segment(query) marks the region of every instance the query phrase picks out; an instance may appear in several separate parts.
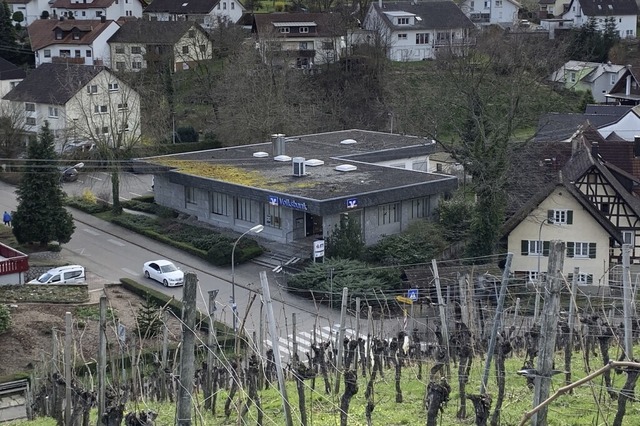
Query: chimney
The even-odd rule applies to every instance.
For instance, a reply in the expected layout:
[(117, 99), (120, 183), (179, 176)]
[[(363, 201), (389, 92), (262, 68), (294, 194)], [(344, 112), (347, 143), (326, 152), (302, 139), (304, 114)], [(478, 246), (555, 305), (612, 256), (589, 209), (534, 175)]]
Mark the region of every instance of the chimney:
[(636, 158), (640, 157), (640, 136), (636, 135), (635, 137), (634, 135), (634, 157)]
[(591, 147), (591, 153), (592, 157), (597, 158), (599, 154), (599, 146), (598, 142), (592, 142)]
[(285, 135), (283, 134), (273, 134), (272, 136), (271, 134), (272, 141), (273, 157), (286, 154), (285, 153)]
[(100, 18), (100, 22), (103, 23), (107, 22), (106, 21), (106, 16), (104, 15), (103, 14)]
[(64, 21), (64, 16), (60, 16), (59, 19), (59, 21)]

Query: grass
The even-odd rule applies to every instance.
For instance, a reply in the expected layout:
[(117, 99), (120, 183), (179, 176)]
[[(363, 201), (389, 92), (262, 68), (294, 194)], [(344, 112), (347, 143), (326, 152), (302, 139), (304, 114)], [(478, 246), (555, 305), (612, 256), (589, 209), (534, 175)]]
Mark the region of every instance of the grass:
[(0, 302), (23, 303), (62, 303), (67, 304), (84, 303), (89, 301), (87, 285), (55, 285), (12, 285), (0, 286)]

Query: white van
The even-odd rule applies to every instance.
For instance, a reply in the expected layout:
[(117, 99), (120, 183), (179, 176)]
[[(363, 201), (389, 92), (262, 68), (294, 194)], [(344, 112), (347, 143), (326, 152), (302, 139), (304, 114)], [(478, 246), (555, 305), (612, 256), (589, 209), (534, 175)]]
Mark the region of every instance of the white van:
[(42, 275), (40, 277), (29, 282), (29, 284), (76, 284), (85, 282), (86, 276), (84, 267), (77, 265), (70, 265), (66, 266), (55, 268), (48, 271)]

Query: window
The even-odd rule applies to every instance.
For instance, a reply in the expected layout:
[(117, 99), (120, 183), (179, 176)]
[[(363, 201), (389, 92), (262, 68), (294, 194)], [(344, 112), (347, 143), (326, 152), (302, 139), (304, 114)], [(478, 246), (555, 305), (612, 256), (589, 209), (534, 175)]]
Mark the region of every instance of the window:
[(222, 216), (228, 216), (228, 198), (226, 194), (215, 192), (210, 192), (210, 205), (211, 213)]
[(588, 242), (567, 242), (567, 257), (576, 258), (589, 258), (593, 259), (596, 258), (596, 243)]
[(407, 17), (401, 17), (397, 18), (397, 25), (409, 25), (409, 18)]
[(116, 62), (116, 70), (124, 70), (125, 68), (125, 63), (123, 62)]
[(300, 27), (299, 29), (299, 33), (303, 33), (304, 34), (309, 33), (309, 28), (307, 27)]
[(502, 6), (502, 0), (496, 0), (495, 3), (495, 7), (497, 8), (501, 8)]
[(73, 40), (79, 40), (80, 38), (80, 33), (77, 31), (73, 31), (72, 36)]
[(612, 73), (611, 75), (610, 84), (613, 85), (616, 83), (617, 79), (617, 74)]
[(94, 105), (94, 113), (97, 114), (104, 114), (108, 112), (108, 108), (107, 105)]
[(545, 256), (549, 256), (549, 241), (529, 240), (521, 240), (521, 255), (526, 256), (538, 256), (540, 255)]
[(188, 33), (188, 37), (191, 38), (195, 38), (195, 30), (189, 30)]
[(141, 54), (141, 47), (139, 46), (132, 46), (131, 49), (131, 54)]
[(427, 33), (417, 33), (416, 36), (416, 44), (428, 44), (429, 42), (429, 34)]
[(61, 40), (63, 38), (63, 34), (62, 30), (57, 30), (55, 33), (55, 39), (57, 40)]
[(475, 9), (474, 8), (474, 1), (471, 1), (470, 4), (471, 10)]
[(59, 116), (59, 112), (57, 107), (51, 107), (51, 105), (48, 109), (49, 113), (48, 116), (51, 118), (58, 118)]
[(189, 52), (189, 46), (182, 46), (182, 53), (184, 54), (188, 54)]
[(547, 219), (550, 223), (555, 224), (573, 224), (573, 210), (557, 209), (553, 210), (548, 210), (548, 214)]
[(81, 50), (78, 49), (74, 51), (75, 55), (75, 58), (80, 58), (81, 56)]
[(44, 53), (44, 57), (46, 58), (50, 58), (51, 56), (51, 50), (49, 49), (45, 49), (43, 53)]
[(115, 53), (118, 54), (124, 54), (125, 52), (124, 46), (117, 46), (115, 49)]
[(626, 37), (631, 37), (633, 34), (633, 30), (626, 30)]
[(446, 41), (450, 41), (451, 37), (451, 33), (447, 32), (438, 32), (436, 36), (437, 41), (440, 42)]
[(36, 124), (36, 119), (33, 117), (27, 117), (26, 120), (26, 124), (30, 126), (35, 126)]
[(84, 18), (86, 16), (86, 12), (84, 11), (81, 12), (81, 13)]
[(185, 198), (186, 204), (188, 204), (197, 205), (196, 194), (196, 189), (193, 187), (185, 187)]
[(488, 1), (484, 1), (484, 8), (487, 9), (490, 7), (490, 2)]
[(128, 132), (129, 131), (129, 127), (128, 123), (122, 124), (124, 125), (119, 126), (118, 133), (120, 134), (124, 132)]
[(576, 82), (576, 73), (574, 72), (570, 72), (570, 82)]
[(231, 10), (234, 10), (235, 8), (235, 3), (233, 2), (231, 2), (230, 5)]
[(219, 11), (221, 8), (221, 7), (220, 3), (218, 3), (217, 8)]
[(279, 29), (279, 32), (282, 33), (288, 33), (290, 32), (290, 28), (288, 27), (283, 27)]
[(131, 65), (132, 65), (132, 69), (135, 69), (140, 70), (142, 68), (141, 64), (143, 63), (134, 61)]
[(35, 112), (35, 104), (33, 103), (25, 103), (25, 111), (30, 112)]
[(225, 2), (223, 2), (223, 10), (226, 10), (227, 8), (227, 3)]
[(251, 200), (246, 198), (238, 197), (236, 200), (235, 218), (241, 220), (245, 221), (252, 222), (252, 215), (251, 204), (252, 206)]
[(390, 203), (378, 207), (378, 225), (384, 225), (394, 223), (398, 223), (400, 220), (400, 203)]
[(635, 246), (635, 238), (634, 231), (622, 231), (623, 243), (624, 244), (629, 244), (633, 246)]
[[(577, 284), (580, 285), (589, 285), (593, 284), (593, 274), (585, 273), (579, 273), (577, 277)], [(573, 273), (569, 273), (567, 277), (568, 282), (573, 282), (574, 275)]]
[(281, 206), (273, 205), (267, 203), (264, 206), (264, 225), (274, 228), (281, 229)]
[(420, 218), (424, 218), (429, 216), (429, 197), (420, 198), (411, 200), (411, 219)]
[(111, 91), (118, 91), (119, 89), (119, 84), (117, 83), (109, 83), (108, 86), (108, 90)]
[(127, 10), (126, 12), (125, 10), (125, 16), (131, 16), (129, 17), (133, 16), (132, 13), (132, 11), (131, 10)]
[(334, 43), (330, 41), (329, 42), (325, 41), (323, 42), (322, 43), (322, 49), (325, 50), (333, 50), (334, 48)]
[(95, 133), (98, 134), (105, 134), (105, 135), (109, 133), (109, 130), (107, 126), (102, 126), (104, 127), (96, 127), (95, 129)]
[(201, 44), (200, 46), (199, 44), (199, 49), (201, 53), (206, 53), (207, 49), (207, 46), (205, 44)]
[(86, 52), (85, 56), (88, 58), (92, 57), (92, 51), (90, 50), (86, 50), (85, 54)]
[(299, 50), (307, 50), (308, 48), (308, 42), (299, 42)]
[(600, 211), (605, 214), (609, 214), (610, 212), (610, 204), (608, 203), (601, 203), (600, 206)]
[(96, 85), (91, 85), (87, 86), (87, 93), (90, 94), (96, 94), (98, 91), (98, 86)]
[(102, 11), (96, 11), (96, 17), (101, 17), (102, 15)]
[(126, 103), (120, 103), (117, 105), (118, 111), (123, 111), (128, 110), (128, 104)]
[(69, 50), (60, 50), (60, 56), (64, 58), (72, 56), (71, 55), (71, 51)]
[(398, 34), (398, 39), (401, 40), (407, 40), (407, 34), (405, 33), (401, 34)]

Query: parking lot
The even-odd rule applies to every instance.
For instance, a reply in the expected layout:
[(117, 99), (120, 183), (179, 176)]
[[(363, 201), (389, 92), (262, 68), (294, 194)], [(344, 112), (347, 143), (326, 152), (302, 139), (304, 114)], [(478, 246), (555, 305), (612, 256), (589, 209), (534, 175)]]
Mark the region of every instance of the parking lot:
[[(89, 172), (85, 172), (79, 168), (79, 173), (78, 180), (74, 182), (63, 182), (63, 190), (70, 196), (81, 196), (86, 188), (99, 198), (104, 200), (111, 201), (112, 191), (111, 173), (99, 171)], [(127, 172), (122, 172), (119, 174), (120, 182), (120, 200), (126, 200), (145, 195), (152, 194), (152, 175), (148, 174), (135, 174)]]

